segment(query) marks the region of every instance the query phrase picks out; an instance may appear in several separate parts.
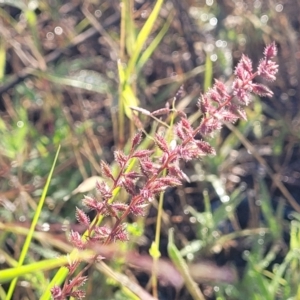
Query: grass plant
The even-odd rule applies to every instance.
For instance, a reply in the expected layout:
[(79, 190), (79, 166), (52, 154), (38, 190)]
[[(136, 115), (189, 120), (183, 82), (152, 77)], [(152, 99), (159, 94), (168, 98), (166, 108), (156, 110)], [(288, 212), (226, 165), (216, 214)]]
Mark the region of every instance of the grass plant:
[[(300, 137), (289, 116), (276, 112), (278, 101), (273, 105), (260, 99), (272, 98), (274, 92), (261, 82), (274, 81), (278, 66), (274, 59), (277, 54), (276, 42), (282, 51), (287, 43), (280, 40), (268, 25), (262, 27), (255, 11), (235, 19), (236, 29), (230, 27), (231, 18), (224, 20), (225, 28), (215, 28), (216, 44), (206, 44), (196, 38), (212, 33), (213, 18), (223, 18), (223, 3), (201, 6), (172, 1), (172, 5), (160, 0), (141, 4), (130, 0), (114, 1), (87, 1), (83, 4), (42, 1), (38, 3), (4, 0), (0, 6), (0, 86), (1, 102), (0, 135), (0, 299), (116, 299), (250, 299), (300, 299), (299, 266), (300, 211), (296, 194), (286, 188), (270, 161), (262, 157), (270, 132), (274, 132), (274, 148), (270, 150), (277, 164), (284, 154), (288, 136), (289, 150)], [(244, 170), (250, 154), (260, 163), (253, 176), (253, 188), (240, 185), (228, 185), (229, 179), (238, 180), (232, 169)], [(214, 261), (236, 249), (237, 253), (231, 263), (220, 266)], [(268, 44), (260, 61), (255, 46), (263, 40)], [(241, 222), (240, 211), (245, 206), (251, 220), (245, 225)], [(271, 7), (267, 6), (270, 22), (276, 19)], [(244, 30), (252, 39), (252, 45), (246, 44)], [(244, 155), (239, 166), (232, 158)], [(166, 297), (163, 282), (172, 290)], [(274, 203), (274, 190), (281, 193)], [(215, 74), (222, 79), (213, 82)], [(157, 77), (151, 82), (149, 73)], [(223, 47), (224, 40), (232, 44)], [(232, 59), (237, 61), (234, 71)], [(280, 30), (291, 30), (283, 25)], [(167, 100), (178, 91), (173, 100)], [(198, 56), (197, 64), (191, 60)], [(178, 27), (183, 32), (179, 38)], [(98, 48), (93, 48), (96, 39)]]

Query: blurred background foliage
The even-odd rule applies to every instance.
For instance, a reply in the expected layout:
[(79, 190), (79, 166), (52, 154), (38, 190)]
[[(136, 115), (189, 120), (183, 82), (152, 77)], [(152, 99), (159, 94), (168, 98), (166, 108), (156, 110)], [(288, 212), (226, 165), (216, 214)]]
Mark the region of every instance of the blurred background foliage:
[[(135, 124), (129, 106), (139, 106), (150, 111), (163, 107), (172, 99), (180, 86), (184, 85), (184, 93), (177, 106), (189, 115), (191, 122), (197, 122), (199, 116), (196, 106), (197, 98), (212, 85), (214, 77), (230, 84), (235, 65), (243, 53), (248, 54), (256, 67), (266, 44), (275, 41), (278, 47), (279, 75), (271, 86), (275, 96), (271, 99), (255, 99), (248, 110), (248, 120), (225, 128), (209, 142), (216, 148), (217, 155), (183, 166), (190, 179), (182, 188), (168, 191), (165, 195), (163, 222), (160, 248), (163, 258), (167, 259), (168, 228), (175, 227), (177, 247), (189, 266), (189, 271), (208, 299), (300, 299), (299, 240), (300, 216), (299, 90), (300, 66), (299, 30), (300, 24), (300, 2), (290, 0), (224, 0), (183, 0), (160, 1), (44, 0), (1, 0), (0, 6), (0, 270), (12, 267), (22, 248), (24, 237), (33, 217), (58, 146), (62, 146), (39, 221), (38, 234), (32, 242), (26, 264), (69, 252), (66, 231), (79, 226), (75, 220), (75, 207), (80, 206), (83, 195), (93, 191), (95, 181), (100, 175), (99, 161), (103, 159), (113, 166), (113, 150), (124, 147), (134, 132)], [(129, 243), (116, 246), (129, 255), (107, 260), (111, 270), (125, 274), (131, 283), (136, 282), (145, 289), (149, 289), (149, 276), (152, 267), (147, 266), (150, 245), (154, 238), (157, 202), (149, 210), (147, 218), (129, 220), (132, 237)], [(135, 299), (128, 286), (116, 275), (102, 269), (93, 268), (89, 272), (90, 280), (87, 285), (87, 299)], [(23, 277), (15, 289), (14, 299), (39, 299), (44, 287), (55, 273), (49, 271)], [(159, 281), (159, 299), (191, 299), (189, 293), (165, 266)], [(141, 116), (145, 130), (152, 131), (151, 120)], [(140, 265), (129, 256), (137, 252), (143, 256)], [(113, 258), (116, 248), (106, 249), (106, 257)], [(5, 299), (7, 285), (0, 287), (0, 298)], [(152, 14), (156, 4), (159, 8), (157, 15)]]

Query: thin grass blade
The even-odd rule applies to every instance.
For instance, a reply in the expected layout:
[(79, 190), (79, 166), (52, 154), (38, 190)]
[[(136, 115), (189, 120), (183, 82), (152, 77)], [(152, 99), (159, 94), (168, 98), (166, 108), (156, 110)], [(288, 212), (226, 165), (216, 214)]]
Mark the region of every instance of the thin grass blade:
[(174, 243), (174, 229), (170, 228), (169, 232), (168, 253), (171, 259), (180, 273), (184, 279), (185, 284), (187, 288), (194, 300), (205, 300), (205, 298), (201, 291), (199, 287), (196, 283), (192, 278), (189, 272), (188, 267), (186, 263), (182, 257), (179, 251)]
[[(41, 197), (38, 204), (32, 223), (28, 234), (25, 241), (24, 245), (22, 249), (18, 263), (18, 267), (22, 266), (24, 262), (26, 256), (31, 242), (33, 237), (34, 231), (41, 213), (50, 183), (54, 170), (55, 165), (57, 161), (60, 149), (60, 146), (59, 146), (54, 159), (48, 178)], [(13, 293), (15, 289), (18, 278), (19, 277), (15, 277), (11, 283), (8, 292), (6, 300), (10, 300), (13, 295)]]

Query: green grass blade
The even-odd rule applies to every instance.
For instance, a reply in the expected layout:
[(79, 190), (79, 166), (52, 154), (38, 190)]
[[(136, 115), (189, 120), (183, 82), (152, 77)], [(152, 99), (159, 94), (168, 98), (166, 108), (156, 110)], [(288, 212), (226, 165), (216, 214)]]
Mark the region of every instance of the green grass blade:
[[(60, 146), (59, 146), (54, 159), (48, 178), (41, 197), (36, 210), (30, 229), (25, 241), (24, 245), (22, 249), (18, 263), (18, 267), (22, 266), (22, 264), (23, 264), (29, 248), (34, 232), (36, 226), (43, 207), (47, 192), (49, 188), (50, 183), (54, 170), (55, 165), (57, 161), (59, 152), (60, 150)], [(13, 294), (18, 278), (19, 277), (15, 277), (11, 283), (8, 292), (6, 300), (10, 300)]]
[(47, 300), (51, 298), (51, 288), (55, 285), (60, 285), (65, 279), (68, 273), (68, 269), (66, 268), (61, 267), (56, 274), (48, 286), (44, 293), (41, 297), (40, 300)]
[(6, 54), (5, 43), (4, 39), (0, 37), (0, 83), (3, 80), (5, 72), (6, 58)]
[(212, 61), (210, 57), (210, 53), (208, 51), (206, 54), (205, 71), (204, 88), (203, 86), (204, 92), (208, 92), (207, 91), (212, 84), (213, 72), (213, 66)]
[(32, 38), (33, 38), (34, 44), (36, 48), (41, 55), (42, 52), (42, 48), (40, 42), (39, 34), (37, 29), (38, 27), (37, 22), (37, 16), (34, 10), (30, 9), (26, 9), (24, 12), (25, 17), (30, 29)]
[[(248, 268), (245, 272), (245, 276), (243, 280), (244, 284), (247, 288), (252, 287), (251, 290), (253, 294), (253, 296), (258, 294), (262, 296), (261, 300), (262, 299), (269, 300), (273, 300), (274, 298), (270, 295), (269, 286), (269, 282), (259, 269), (257, 269), (257, 265), (256, 264), (257, 260), (254, 253), (248, 253), (250, 254), (246, 257), (248, 265), (247, 263)], [(253, 299), (257, 299), (257, 297), (253, 297)]]
[(155, 5), (152, 12), (139, 33), (135, 44), (134, 46), (134, 50), (130, 59), (128, 63), (128, 66), (126, 72), (126, 79), (129, 80), (131, 74), (135, 67), (142, 50), (143, 47), (146, 41), (149, 36), (152, 29), (155, 23), (162, 5), (163, 4), (163, 0), (158, 0)]
[(274, 276), (271, 283), (269, 285), (269, 293), (275, 298), (276, 293), (279, 289), (280, 285), (280, 283), (285, 274), (287, 269), (293, 258), (294, 254), (294, 253), (290, 251), (286, 256), (284, 260), (279, 266), (274, 273)]
[(118, 111), (118, 121), (119, 133), (118, 131), (119, 138), (119, 142), (122, 142), (124, 135), (125, 137), (124, 131), (125, 125), (124, 127), (125, 122), (124, 107), (124, 98), (123, 94), (125, 79), (125, 73), (121, 60), (119, 59), (117, 63), (118, 63), (119, 86), (119, 90)]
[(140, 58), (137, 63), (137, 68), (136, 66), (137, 73), (141, 70), (144, 65), (149, 59), (167, 32), (173, 19), (173, 15), (170, 15), (170, 16), (160, 31), (155, 37), (149, 46), (145, 50), (142, 54)]
[(55, 268), (64, 265), (68, 263), (68, 258), (65, 256), (57, 258), (45, 260), (18, 267), (12, 268), (7, 269), (0, 271), (0, 284), (2, 284), (9, 281), (14, 279), (20, 276), (23, 276), (29, 273), (54, 269)]
[(185, 284), (193, 299), (198, 300), (205, 300), (205, 298), (200, 289), (196, 283), (192, 278), (189, 272), (188, 267), (185, 262), (175, 244), (174, 243), (174, 229), (172, 228), (169, 230), (169, 234), (168, 251), (169, 256), (182, 276), (184, 280)]
[(131, 56), (134, 50), (134, 47), (136, 39), (136, 28), (135, 28), (133, 12), (134, 10), (133, 5), (133, 1), (131, 0), (123, 0), (122, 3), (124, 5), (125, 9), (125, 16), (124, 14), (125, 23), (126, 41), (125, 39), (126, 45), (127, 53)]
[(139, 101), (136, 97), (135, 94), (130, 86), (126, 84), (122, 94), (123, 98), (124, 109), (125, 113), (129, 119), (132, 119), (132, 110), (129, 108), (132, 107), (136, 107), (139, 105)]

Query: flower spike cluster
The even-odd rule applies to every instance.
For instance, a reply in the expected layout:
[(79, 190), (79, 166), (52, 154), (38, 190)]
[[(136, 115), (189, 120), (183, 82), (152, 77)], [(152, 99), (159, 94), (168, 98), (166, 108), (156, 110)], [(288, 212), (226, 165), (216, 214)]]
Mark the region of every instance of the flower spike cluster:
[(277, 49), (275, 43), (272, 43), (265, 48), (264, 53), (264, 58), (260, 60), (259, 66), (255, 72), (253, 71), (252, 62), (249, 57), (243, 55), (236, 68), (234, 73), (235, 77), (230, 91), (225, 84), (220, 81), (216, 80), (214, 85), (208, 92), (201, 96), (198, 102), (198, 106), (203, 115), (202, 121), (198, 129), (203, 136), (211, 135), (222, 127), (224, 121), (233, 123), (240, 118), (247, 119), (244, 109), (251, 101), (251, 94), (255, 94), (261, 96), (273, 97), (273, 92), (265, 85), (252, 82), (258, 76), (259, 76), (266, 80), (271, 81), (275, 80), (275, 76), (278, 70), (278, 65), (272, 59), (277, 55)]
[[(253, 70), (252, 62), (247, 56), (243, 55), (234, 72), (235, 77), (230, 90), (222, 81), (215, 80), (214, 86), (199, 98), (198, 105), (203, 117), (196, 129), (191, 125), (185, 113), (174, 109), (167, 106), (152, 113), (144, 109), (134, 108), (138, 111), (154, 118), (176, 112), (180, 119), (175, 127), (171, 143), (163, 134), (158, 133), (153, 137), (155, 144), (154, 149), (140, 149), (140, 145), (143, 138), (142, 132), (138, 132), (132, 139), (131, 148), (127, 154), (120, 150), (114, 152), (114, 158), (119, 167), (118, 175), (114, 175), (109, 165), (105, 162), (101, 162), (102, 177), (106, 179), (96, 183), (97, 197), (85, 196), (82, 203), (87, 209), (95, 212), (96, 216), (92, 223), (84, 211), (78, 208), (76, 210), (76, 220), (87, 227), (87, 238), (83, 238), (78, 232), (71, 231), (69, 238), (74, 247), (80, 250), (88, 248), (91, 243), (98, 243), (106, 245), (112, 242), (121, 241), (128, 241), (129, 235), (126, 229), (126, 220), (129, 215), (144, 216), (146, 207), (154, 200), (157, 195), (163, 192), (168, 188), (179, 186), (187, 177), (180, 167), (180, 161), (188, 161), (206, 156), (215, 154), (214, 148), (207, 142), (197, 137), (201, 136), (204, 138), (211, 135), (221, 128), (224, 122), (234, 122), (240, 118), (246, 119), (244, 108), (251, 100), (250, 93), (262, 96), (273, 96), (272, 91), (264, 85), (252, 81), (258, 76), (270, 81), (274, 80), (279, 66), (272, 60), (277, 54), (276, 45), (273, 43), (265, 48), (264, 56), (255, 72)], [(55, 300), (61, 300), (71, 296), (80, 299), (84, 297), (84, 292), (78, 288), (85, 282), (86, 278), (79, 272), (75, 277), (61, 288), (56, 286), (52, 290), (52, 295)], [(114, 196), (117, 189), (123, 189), (128, 193), (129, 203), (118, 202)], [(80, 262), (70, 262), (69, 269), (69, 278), (73, 276)], [(103, 216), (112, 218), (112, 227), (105, 226), (99, 222)], [(132, 171), (133, 159), (138, 167)], [(157, 158), (157, 151), (162, 154)], [(175, 97), (174, 101), (178, 98), (179, 92)], [(103, 259), (101, 256), (93, 259)]]

